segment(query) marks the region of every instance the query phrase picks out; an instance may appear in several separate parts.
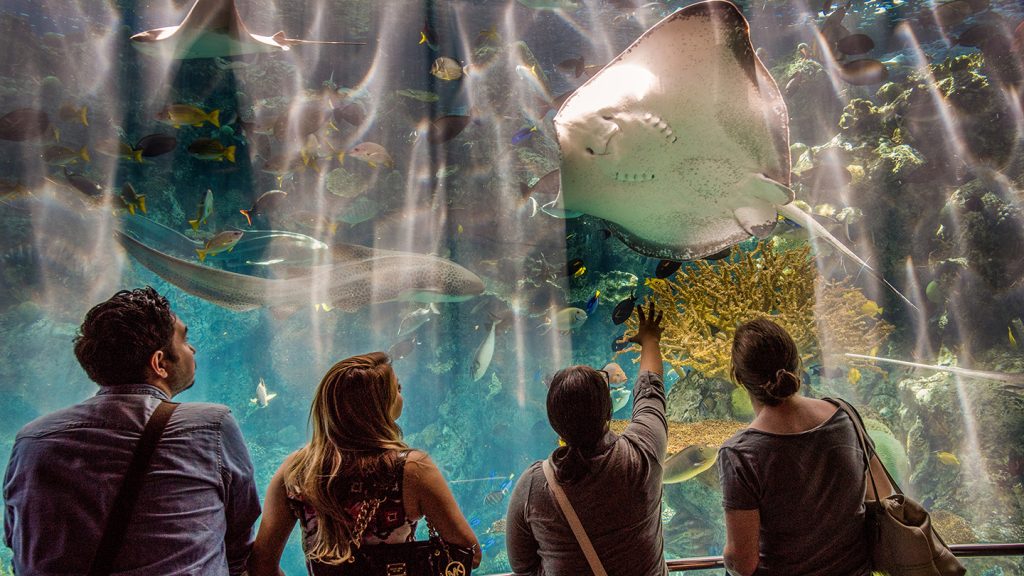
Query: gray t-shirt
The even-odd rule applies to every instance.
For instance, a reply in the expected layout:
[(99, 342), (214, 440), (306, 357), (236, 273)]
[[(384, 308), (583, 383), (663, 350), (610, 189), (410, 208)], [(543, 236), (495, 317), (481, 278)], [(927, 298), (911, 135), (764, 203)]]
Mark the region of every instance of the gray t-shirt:
[[(632, 420), (621, 436), (609, 431), (601, 443), (605, 449), (591, 459), (591, 473), (577, 483), (563, 488), (591, 541), (605, 569), (610, 576), (660, 576), (665, 573), (664, 546), (660, 510), (662, 490), (662, 470), (667, 444), (667, 422), (665, 416), (665, 393), (661, 378), (653, 372), (643, 371), (639, 376), (634, 389), (634, 404)], [(548, 488), (541, 463), (531, 465), (520, 477), (510, 497), (506, 539), (508, 556), (513, 572), (518, 575), (551, 576), (578, 576), (591, 573), (585, 557), (572, 531)]]
[(864, 521), (865, 459), (854, 424), (843, 410), (838, 410), (826, 422), (810, 430), (795, 434), (776, 434), (753, 429), (743, 429), (723, 444), (718, 457), (723, 495), (723, 507), (728, 510), (760, 510), (760, 560), (755, 575), (816, 576), (862, 576), (870, 573)]

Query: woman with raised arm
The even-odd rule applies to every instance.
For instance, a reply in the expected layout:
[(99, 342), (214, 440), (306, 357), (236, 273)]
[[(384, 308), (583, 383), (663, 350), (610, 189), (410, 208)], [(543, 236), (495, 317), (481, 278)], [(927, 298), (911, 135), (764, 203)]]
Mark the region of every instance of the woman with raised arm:
[[(570, 366), (553, 375), (547, 397), (547, 411), (550, 424), (566, 445), (557, 448), (546, 462), (533, 463), (521, 476), (511, 496), (507, 518), (507, 548), (510, 565), (516, 575), (577, 576), (590, 573), (629, 576), (660, 576), (666, 573), (661, 515), (662, 473), (667, 443), (667, 427), (660, 342), (662, 315), (651, 302), (646, 312), (638, 307), (639, 329), (630, 340), (641, 345), (640, 370), (634, 389), (634, 404), (631, 422), (620, 436), (609, 429), (612, 412), (608, 375), (587, 366)], [(577, 536), (554, 490), (561, 490), (591, 545), (588, 552)]]
[(385, 353), (376, 352), (341, 360), (327, 372), (316, 391), (311, 408), (312, 441), (286, 459), (271, 480), (265, 500), (263, 516), (249, 562), (249, 576), (280, 575), (279, 563), (287, 540), (297, 520), (302, 525), (302, 541), (307, 563), (322, 567), (317, 573), (349, 574), (345, 567), (358, 546), (370, 544), (395, 544), (414, 540), (417, 521), (425, 516), (446, 542), (474, 550), (474, 568), (482, 560), (476, 537), (461, 512), (440, 471), (425, 452), (408, 448), (395, 421), (403, 410), (401, 387)]

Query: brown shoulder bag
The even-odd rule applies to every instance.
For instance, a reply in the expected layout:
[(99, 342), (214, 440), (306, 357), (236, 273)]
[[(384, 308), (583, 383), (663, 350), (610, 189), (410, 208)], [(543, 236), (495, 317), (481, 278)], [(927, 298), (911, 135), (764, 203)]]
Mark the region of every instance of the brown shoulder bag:
[[(866, 527), (871, 555), (872, 570), (891, 576), (964, 576), (966, 570), (931, 525), (929, 514), (921, 504), (903, 493), (886, 468), (882, 466), (896, 493), (880, 500), (865, 500), (866, 510)], [(837, 403), (848, 415), (853, 422), (868, 464), (868, 476), (873, 488), (875, 484), (870, 465), (870, 456), (874, 453), (867, 447), (865, 430), (859, 414), (847, 401), (839, 399)]]

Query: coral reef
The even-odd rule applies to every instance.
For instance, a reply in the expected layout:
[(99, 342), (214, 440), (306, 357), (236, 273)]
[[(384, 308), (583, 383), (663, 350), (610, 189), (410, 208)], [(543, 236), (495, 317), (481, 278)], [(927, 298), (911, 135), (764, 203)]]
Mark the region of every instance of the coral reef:
[[(900, 403), (897, 413), (887, 423), (899, 437), (906, 437), (906, 451), (910, 458), (911, 473), (908, 485), (901, 486), (911, 494), (928, 494), (934, 507), (954, 512), (964, 517), (982, 541), (1004, 542), (1021, 540), (1024, 523), (1021, 513), (1024, 452), (1019, 442), (1007, 442), (1007, 438), (1018, 438), (1024, 431), (1024, 400), (1018, 390), (980, 380), (964, 381), (962, 387), (952, 374), (933, 373), (899, 379), (895, 384)], [(940, 451), (954, 454), (959, 462), (951, 464), (938, 458)], [(1004, 360), (989, 358), (991, 364), (1014, 364), (1004, 352)], [(1022, 367), (1017, 353), (1016, 368)]]
[(721, 420), (731, 418), (734, 412), (726, 399), (731, 391), (737, 388), (729, 381), (718, 378), (708, 378), (695, 371), (690, 371), (668, 388), (666, 414), (669, 421), (689, 423), (707, 420)]
[(946, 510), (936, 509), (929, 512), (932, 524), (935, 529), (943, 538), (947, 544), (971, 543), (978, 542), (978, 538), (972, 527), (964, 518)]
[[(818, 362), (833, 363), (845, 352), (867, 353), (882, 343), (892, 330), (891, 325), (863, 311), (867, 300), (860, 290), (842, 282), (829, 282), (819, 278), (808, 247), (778, 252), (762, 241), (752, 252), (737, 252), (713, 265), (703, 260), (680, 270), (673, 279), (648, 279), (647, 284), (653, 293), (653, 299), (664, 312), (662, 348), (666, 361), (676, 368), (689, 367), (708, 377), (728, 378), (732, 337), (738, 324), (760, 317), (770, 317), (789, 331), (801, 352), (804, 363)], [(627, 334), (635, 332), (637, 319), (629, 318)]]
[(835, 132), (835, 118), (842, 109), (842, 101), (835, 93), (828, 73), (821, 64), (794, 51), (792, 59), (772, 68), (773, 76), (782, 90), (789, 109), (791, 137), (796, 141), (816, 143), (828, 140)]
[(1024, 213), (1009, 191), (997, 182), (987, 182), (979, 178), (963, 185), (951, 195), (941, 213), (941, 223), (934, 239), (934, 262), (946, 263), (933, 266), (934, 279), (941, 298), (936, 307), (940, 343), (965, 343), (969, 350), (1007, 344), (1006, 324), (1024, 313), (1024, 259), (1019, 258), (1024, 246), (1024, 234), (1020, 224), (1024, 219)]

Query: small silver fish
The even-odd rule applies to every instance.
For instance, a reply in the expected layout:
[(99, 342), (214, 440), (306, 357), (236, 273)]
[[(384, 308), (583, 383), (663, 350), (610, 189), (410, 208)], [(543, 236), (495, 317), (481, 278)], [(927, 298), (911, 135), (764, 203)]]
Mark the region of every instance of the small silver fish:
[(428, 306), (414, 310), (403, 317), (398, 330), (397, 336), (401, 336), (413, 332), (432, 319), (432, 316), (439, 315), (439, 311), (434, 303), (430, 303)]
[(479, 380), (486, 372), (492, 359), (495, 347), (495, 328), (501, 319), (492, 321), (489, 332), (476, 351), (472, 365), (472, 376), (474, 381)]

